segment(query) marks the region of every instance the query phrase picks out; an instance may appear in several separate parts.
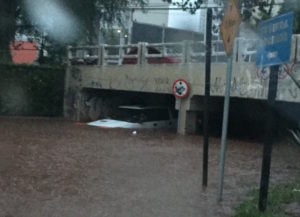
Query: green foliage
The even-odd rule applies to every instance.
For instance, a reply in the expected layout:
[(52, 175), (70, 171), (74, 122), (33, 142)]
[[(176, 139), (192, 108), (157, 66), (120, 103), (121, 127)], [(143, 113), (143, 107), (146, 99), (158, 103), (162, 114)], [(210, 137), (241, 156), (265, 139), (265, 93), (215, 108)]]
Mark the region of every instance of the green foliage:
[(63, 109), (64, 81), (65, 69), (62, 67), (46, 67), (22, 65), (0, 65), (0, 114), (3, 115), (49, 116), (61, 116)]
[[(62, 65), (66, 64), (67, 60), (67, 48), (66, 46), (56, 42), (56, 41), (49, 39), (46, 36), (45, 38), (45, 42), (43, 42), (47, 45), (41, 46), (38, 59), (36, 60), (40, 63), (38, 64), (51, 65)], [(43, 50), (47, 51), (48, 56), (42, 55), (44, 51)]]
[(9, 50), (9, 44), (12, 38), (14, 37), (16, 28), (16, 24), (15, 20), (17, 15), (17, 10), (16, 6), (18, 1), (14, 0), (8, 1), (0, 0), (0, 6), (1, 4), (0, 11), (0, 54), (1, 56), (0, 63), (10, 63), (11, 61), (11, 56)]
[[(116, 23), (120, 23), (124, 12), (129, 6), (145, 6), (148, 1), (146, 0), (89, 0), (84, 1), (80, 0), (62, 0), (56, 1), (63, 9), (72, 15), (72, 17), (78, 21), (76, 27), (79, 31), (76, 31), (76, 37), (74, 37), (72, 41), (68, 41), (68, 43), (76, 43), (80, 42), (84, 43), (93, 44), (97, 42), (97, 36), (100, 28), (104, 27), (102, 26), (112, 25)], [(20, 25), (18, 30), (23, 33), (32, 34), (37, 31), (40, 32), (47, 32), (47, 30), (40, 26), (39, 27), (35, 26), (35, 20), (32, 20), (30, 12), (26, 10), (25, 4), (20, 2), (19, 1), (18, 6), (20, 9), (20, 13), (17, 18), (22, 25)], [(44, 4), (54, 0), (41, 0), (37, 3)]]
[(300, 34), (300, 7), (299, 0), (288, 0), (290, 1), (285, 1), (282, 6), (280, 13), (284, 13), (292, 11), (294, 12), (294, 21), (293, 32), (296, 34)]
[(296, 202), (300, 203), (300, 181), (283, 185), (279, 185), (269, 188), (268, 201), (267, 208), (265, 212), (260, 212), (258, 209), (259, 192), (257, 190), (250, 193), (250, 199), (244, 202), (236, 209), (236, 214), (232, 217), (287, 217), (284, 212), (286, 205), (290, 203)]
[[(273, 16), (273, 12), (276, 4), (277, 5), (278, 5), (275, 0), (236, 0), (237, 3), (239, 8), (240, 8), (243, 21), (248, 22), (255, 25), (261, 20), (264, 20), (269, 18)], [(183, 10), (191, 12), (192, 14), (196, 12), (199, 8), (207, 6), (204, 4), (208, 1), (206, 0), (184, 0), (180, 1), (170, 0), (161, 0), (183, 8)], [(290, 8), (290, 9), (295, 10), (295, 8), (299, 8), (299, 4), (298, 0), (286, 0), (283, 4), (285, 8), (288, 4)], [(215, 1), (220, 5), (218, 6), (222, 7), (229, 1), (225, 0), (219, 0)], [(297, 21), (298, 22), (299, 18)]]
[[(69, 36), (65, 38), (68, 43), (79, 43), (77, 42), (95, 44), (97, 41), (97, 37), (100, 27), (107, 25), (111, 25), (115, 23), (121, 22), (122, 12), (131, 5), (144, 6), (147, 2), (147, 0), (85, 0), (87, 1), (79, 0), (61, 0), (57, 1), (62, 8), (62, 9), (70, 13), (78, 21), (78, 25), (72, 27), (77, 31), (71, 36), (74, 36), (71, 41)], [(8, 55), (1, 55), (2, 59), (1, 63), (11, 62), (8, 45), (10, 41), (14, 40), (15, 34), (17, 32), (31, 36), (36, 36), (37, 39), (41, 38), (41, 35), (48, 30), (42, 26), (37, 26), (37, 20), (32, 20), (30, 11), (27, 11), (26, 3), (30, 1), (14, 0), (0, 0), (1, 5), (0, 10), (0, 54), (5, 53)], [(54, 0), (38, 0), (36, 4), (46, 4), (50, 2), (54, 2)], [(56, 62), (59, 57), (60, 48), (58, 54), (54, 52), (54, 56), (51, 61), (55, 60)], [(49, 38), (48, 43), (53, 44), (54, 38)], [(65, 42), (58, 42), (65, 47)], [(3, 56), (8, 57), (4, 60)]]
[(193, 15), (197, 10), (198, 9), (203, 6), (202, 4), (206, 1), (204, 0), (195, 0), (197, 1), (191, 0), (184, 0), (180, 2), (172, 0), (161, 0), (165, 2), (172, 3), (174, 5), (181, 7), (184, 11), (188, 11), (192, 13)]

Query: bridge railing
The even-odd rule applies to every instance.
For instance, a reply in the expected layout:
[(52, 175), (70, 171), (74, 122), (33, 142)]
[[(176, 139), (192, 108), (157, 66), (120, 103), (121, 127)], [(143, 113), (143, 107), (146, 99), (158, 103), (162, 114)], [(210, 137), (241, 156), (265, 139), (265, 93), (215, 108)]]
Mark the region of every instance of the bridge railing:
[[(126, 45), (108, 45), (104, 44), (99, 46), (92, 46), (70, 47), (68, 49), (68, 57), (70, 65), (112, 65), (135, 64), (177, 64), (186, 63), (205, 62), (205, 43), (203, 42), (184, 41), (177, 43), (142, 43)], [(217, 49), (217, 43), (221, 44), (219, 40), (213, 43), (212, 52), (212, 56), (216, 58), (215, 62), (221, 61), (220, 57), (225, 58), (225, 52)]]
[(151, 44), (145, 43), (142, 50), (143, 52), (143, 63), (148, 63), (153, 64), (158, 63), (156, 64), (163, 63), (181, 63), (185, 62), (185, 58), (186, 54), (185, 49), (184, 42), (182, 43), (155, 43)]
[(98, 65), (122, 65), (124, 60), (125, 59), (127, 59), (130, 63), (130, 60), (134, 60), (138, 63), (140, 60), (140, 48), (139, 50), (140, 45), (138, 44), (132, 44), (128, 45), (104, 45), (100, 46), (101, 61)]
[[(107, 45), (105, 44), (97, 46), (92, 46), (70, 47), (68, 50), (69, 64), (74, 65), (100, 65), (104, 66), (111, 65), (140, 64), (171, 64), (194, 63), (205, 63), (205, 54), (206, 46), (203, 41), (184, 41), (177, 43), (143, 43), (124, 45)], [(256, 51), (258, 40), (254, 39), (237, 38), (234, 52), (234, 62), (248, 62), (255, 63)], [(222, 62), (226, 62), (226, 55), (224, 49), (222, 40), (217, 40), (212, 42), (212, 56), (211, 58), (213, 63)], [(291, 60), (300, 62), (300, 35), (293, 35), (292, 42), (292, 49)]]
[(100, 52), (99, 47), (95, 46), (85, 46), (73, 47), (69, 46), (68, 49), (68, 56), (69, 64), (74, 65), (94, 65), (98, 63), (99, 56)]

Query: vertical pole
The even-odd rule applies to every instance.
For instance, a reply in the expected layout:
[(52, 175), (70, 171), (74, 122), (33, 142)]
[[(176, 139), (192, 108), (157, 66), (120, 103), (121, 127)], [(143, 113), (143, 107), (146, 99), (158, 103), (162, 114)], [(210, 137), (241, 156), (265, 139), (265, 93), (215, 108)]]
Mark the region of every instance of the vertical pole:
[(133, 21), (133, 16), (134, 10), (133, 8), (130, 12), (130, 17), (128, 31), (128, 44), (132, 44), (132, 35)]
[(166, 28), (164, 23), (162, 26), (162, 43), (165, 43), (165, 34)]
[(102, 45), (101, 48), (101, 55), (102, 61), (101, 59), (102, 66), (106, 65), (106, 49), (105, 45)]
[(67, 59), (68, 61), (67, 62), (68, 66), (72, 65), (71, 62), (73, 57), (71, 49), (72, 49), (72, 46), (67, 46)]
[(143, 51), (144, 43), (139, 42), (138, 44), (137, 51), (138, 51), (137, 54), (138, 56), (137, 61), (139, 65), (140, 63), (140, 65), (144, 63), (144, 58)]
[(99, 44), (97, 50), (98, 48), (98, 65), (102, 65), (102, 56), (103, 54), (102, 53), (103, 49), (102, 51), (102, 46), (100, 45)]
[(70, 107), (70, 104), (68, 98), (70, 96), (68, 96), (70, 85), (70, 77), (71, 65), (72, 65), (71, 61), (73, 57), (72, 55), (71, 46), (68, 46), (67, 49), (67, 53), (68, 65), (65, 72), (64, 89), (64, 98), (63, 113), (64, 117), (70, 119), (70, 115), (68, 111)]
[(184, 64), (188, 62), (187, 59), (187, 54), (188, 50), (187, 52), (188, 46), (187, 41), (183, 41), (182, 44), (182, 59), (181, 63)]
[(142, 47), (141, 45), (141, 52), (140, 50), (141, 54), (141, 64), (148, 64), (148, 60), (147, 55), (148, 54), (147, 43), (141, 43)]
[(222, 133), (221, 142), (220, 163), (219, 169), (220, 171), (219, 175), (218, 190), (218, 201), (222, 201), (223, 187), (224, 178), (225, 160), (226, 149), (228, 122), (229, 109), (230, 99), (231, 79), (232, 72), (233, 56), (233, 52), (231, 52), (228, 58), (227, 63), (226, 83), (225, 92), (224, 107), (223, 114)]
[(212, 29), (211, 31), (212, 25), (212, 9), (208, 7), (207, 12), (206, 33), (206, 52), (205, 73), (205, 87), (204, 108), (204, 113), (203, 134), (203, 166), (202, 185), (203, 187), (207, 187), (208, 177), (208, 162), (209, 140), (209, 108), (210, 88), (211, 66), (211, 47)]
[(120, 40), (119, 50), (118, 54), (119, 53), (118, 61), (118, 65), (122, 65), (123, 50), (123, 44), (122, 46), (121, 42)]
[(184, 40), (182, 43), (182, 59), (181, 63), (183, 64), (192, 62), (191, 61), (191, 58), (192, 54), (191, 56), (192, 51), (191, 47), (193, 42), (192, 41)]
[(273, 111), (275, 103), (276, 95), (277, 91), (278, 77), (279, 65), (274, 65), (276, 66), (271, 66), (269, 86), (268, 97), (268, 104), (269, 104), (267, 121), (266, 128), (266, 136), (263, 151), (263, 157), (261, 175), (260, 187), (259, 202), (259, 210), (261, 211), (265, 211), (267, 205), (267, 201), (269, 182), (271, 159), (273, 141), (274, 127), (274, 115)]
[(81, 90), (78, 90), (76, 96), (76, 109), (75, 107), (76, 111), (76, 114), (75, 121), (81, 121), (81, 115), (80, 117), (81, 111), (80, 111), (82, 107), (82, 105), (81, 107), (82, 101), (82, 94)]

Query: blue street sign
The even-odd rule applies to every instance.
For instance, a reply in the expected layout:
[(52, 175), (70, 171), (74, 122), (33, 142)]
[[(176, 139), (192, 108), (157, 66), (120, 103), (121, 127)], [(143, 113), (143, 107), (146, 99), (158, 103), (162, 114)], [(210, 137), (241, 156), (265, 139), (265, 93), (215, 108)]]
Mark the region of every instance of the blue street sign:
[(259, 45), (257, 49), (256, 59), (256, 63), (257, 67), (261, 68), (267, 66), (278, 65), (289, 61), (290, 57), (291, 49), (291, 43), (293, 22), (294, 12), (290, 12), (288, 13), (274, 17), (268, 20), (261, 22), (258, 27), (258, 33), (260, 37), (260, 41)]

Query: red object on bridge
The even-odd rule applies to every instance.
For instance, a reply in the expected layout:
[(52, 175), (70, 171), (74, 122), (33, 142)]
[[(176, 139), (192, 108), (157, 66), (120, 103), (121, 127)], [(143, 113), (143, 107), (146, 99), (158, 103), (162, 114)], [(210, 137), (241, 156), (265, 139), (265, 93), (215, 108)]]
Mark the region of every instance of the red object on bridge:
[(38, 55), (38, 49), (37, 44), (36, 42), (20, 41), (15, 41), (10, 44), (10, 49), (12, 57), (13, 62), (16, 64), (31, 64), (37, 59)]
[[(166, 57), (148, 57), (147, 60), (149, 64), (165, 64), (163, 63), (172, 64), (181, 63), (181, 60), (174, 56), (170, 56)], [(133, 57), (125, 57), (122, 62), (122, 64), (137, 64), (137, 58)], [(153, 47), (147, 47), (148, 54), (161, 54), (161, 52), (157, 49)], [(131, 48), (127, 55), (137, 55), (138, 51), (139, 50), (135, 47), (136, 48)]]

